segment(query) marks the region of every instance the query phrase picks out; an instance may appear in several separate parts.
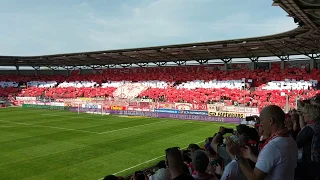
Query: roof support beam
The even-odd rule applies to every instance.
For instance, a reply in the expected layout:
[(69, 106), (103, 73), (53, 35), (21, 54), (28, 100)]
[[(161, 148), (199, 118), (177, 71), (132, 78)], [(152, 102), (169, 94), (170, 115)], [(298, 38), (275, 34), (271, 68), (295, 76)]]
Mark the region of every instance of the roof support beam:
[(281, 61), (285, 61), (289, 60), (289, 55), (282, 51), (269, 44), (270, 43), (261, 42), (265, 48), (266, 49), (273, 54), (278, 57)]
[(160, 67), (164, 66), (168, 63), (166, 62), (155, 62), (156, 65)]
[(209, 63), (208, 62), (208, 60), (195, 60), (201, 65)]
[(175, 61), (173, 62), (180, 66), (185, 65), (186, 65), (186, 61)]
[(217, 50), (211, 47), (212, 48), (209, 48), (205, 46), (206, 49), (208, 53), (210, 53), (212, 55), (216, 58), (216, 57), (220, 59), (224, 62), (227, 63), (231, 61), (233, 59), (231, 58), (226, 56)]
[(195, 60), (197, 60), (204, 59), (202, 58), (196, 54), (193, 53), (187, 50), (180, 50), (181, 53), (184, 54), (189, 57)]
[(237, 47), (240, 52), (242, 53), (253, 62), (257, 62), (259, 58), (258, 56), (257, 56), (249, 50), (245, 48), (239, 44), (235, 42), (234, 43)]
[(149, 64), (147, 63), (136, 63), (136, 65), (138, 65), (140, 67), (145, 67)]
[(128, 63), (130, 64), (121, 64), (119, 65), (123, 68), (127, 68), (132, 66), (132, 63)]
[(178, 58), (168, 53), (164, 52), (161, 50), (157, 50), (157, 53), (161, 55), (163, 57), (167, 59), (165, 60), (170, 60)]

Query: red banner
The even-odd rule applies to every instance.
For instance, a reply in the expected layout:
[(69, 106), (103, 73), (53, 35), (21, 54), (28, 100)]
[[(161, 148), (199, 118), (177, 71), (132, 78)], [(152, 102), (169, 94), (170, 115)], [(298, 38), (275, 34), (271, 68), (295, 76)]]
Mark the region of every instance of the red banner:
[(193, 110), (207, 110), (207, 104), (193, 104)]

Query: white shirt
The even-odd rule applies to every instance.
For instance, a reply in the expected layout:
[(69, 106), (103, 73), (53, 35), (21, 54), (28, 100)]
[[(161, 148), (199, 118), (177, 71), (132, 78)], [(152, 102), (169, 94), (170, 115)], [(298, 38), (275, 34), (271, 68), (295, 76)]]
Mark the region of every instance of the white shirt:
[(237, 161), (233, 160), (225, 167), (225, 168), (222, 176), (220, 180), (247, 180), (247, 179), (242, 172), (239, 166)]
[(298, 150), (296, 142), (294, 141), (292, 137), (277, 137), (269, 142), (262, 150), (259, 155), (256, 165), (256, 168), (268, 174), (267, 179), (270, 180), (294, 180), (294, 175), (295, 169), (297, 165), (297, 158)]

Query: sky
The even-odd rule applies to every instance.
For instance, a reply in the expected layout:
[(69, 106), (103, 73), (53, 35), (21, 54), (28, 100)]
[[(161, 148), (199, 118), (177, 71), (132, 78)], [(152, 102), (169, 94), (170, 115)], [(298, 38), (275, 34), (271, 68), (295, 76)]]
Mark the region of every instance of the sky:
[(284, 32), (293, 29), (297, 26), (292, 19), (286, 16), (286, 12), (279, 7), (271, 6), (273, 0), (53, 0), (0, 0), (0, 55), (9, 55), (26, 56), (95, 51), (177, 44), (223, 40), (267, 35)]

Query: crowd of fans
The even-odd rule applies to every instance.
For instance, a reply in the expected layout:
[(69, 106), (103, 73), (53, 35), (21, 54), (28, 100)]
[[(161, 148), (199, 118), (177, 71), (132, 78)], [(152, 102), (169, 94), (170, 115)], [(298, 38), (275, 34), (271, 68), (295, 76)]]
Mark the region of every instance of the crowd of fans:
[[(292, 110), (286, 114), (279, 106), (273, 105), (267, 106), (262, 109), (259, 117), (251, 117), (246, 119), (256, 122), (253, 127), (242, 124), (238, 125), (235, 130), (222, 127), (213, 136), (206, 139), (205, 144), (202, 148), (195, 144), (190, 144), (187, 150), (182, 150), (177, 147), (169, 148), (165, 150), (165, 160), (158, 162), (158, 171), (139, 171), (135, 172), (131, 179), (136, 180), (194, 180), (248, 180), (320, 180), (320, 96), (318, 95), (311, 99), (298, 102), (298, 108)], [(122, 179), (124, 178), (111, 175), (104, 178), (104, 180)]]

